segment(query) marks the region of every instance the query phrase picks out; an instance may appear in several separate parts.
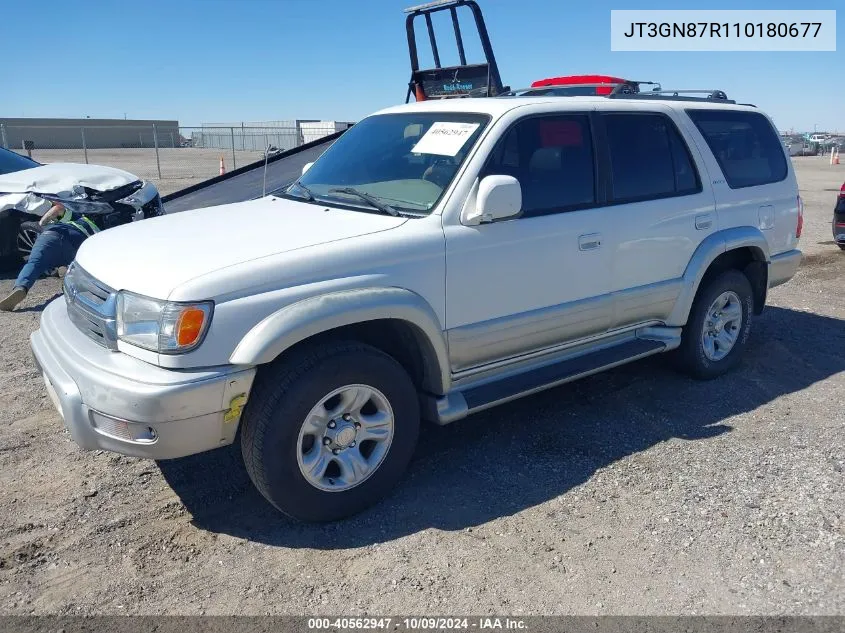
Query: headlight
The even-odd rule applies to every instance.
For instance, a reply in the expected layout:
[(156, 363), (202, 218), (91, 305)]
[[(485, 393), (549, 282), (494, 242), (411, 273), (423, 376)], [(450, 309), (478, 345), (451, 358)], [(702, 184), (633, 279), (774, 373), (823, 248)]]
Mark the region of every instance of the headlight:
[(122, 290), (117, 296), (117, 331), (118, 339), (144, 349), (166, 354), (182, 353), (195, 348), (200, 344), (210, 324), (213, 311), (213, 302), (190, 303), (161, 301)]
[(145, 182), (137, 190), (127, 197), (117, 202), (120, 202), (132, 206), (139, 209), (155, 198), (158, 194), (158, 191), (154, 184), (150, 182)]
[(54, 202), (58, 202), (71, 212), (85, 214), (109, 213), (115, 210), (107, 202), (93, 201), (85, 199), (66, 199), (50, 194), (37, 194), (42, 198)]

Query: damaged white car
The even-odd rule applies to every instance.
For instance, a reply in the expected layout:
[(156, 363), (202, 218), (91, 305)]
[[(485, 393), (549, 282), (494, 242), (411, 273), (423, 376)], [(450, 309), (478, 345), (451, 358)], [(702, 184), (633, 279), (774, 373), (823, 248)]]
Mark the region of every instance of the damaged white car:
[(106, 228), (164, 214), (160, 196), (156, 186), (122, 170), (98, 165), (66, 163), (41, 164), (25, 156), (0, 148), (0, 259), (26, 260), (38, 235), (43, 229), (37, 221), (52, 205), (53, 201), (60, 201), (66, 208), (83, 213), (100, 215)]

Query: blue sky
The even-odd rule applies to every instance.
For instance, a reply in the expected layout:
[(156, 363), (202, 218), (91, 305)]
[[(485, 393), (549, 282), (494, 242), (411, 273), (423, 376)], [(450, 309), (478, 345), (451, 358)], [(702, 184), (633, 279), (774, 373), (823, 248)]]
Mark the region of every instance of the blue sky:
[[(0, 68), (0, 116), (176, 118), (185, 126), (217, 121), (250, 121), (304, 118), (355, 120), (374, 110), (404, 101), (409, 69), (402, 9), (421, 0), (146, 0), (141, 3), (101, 0), (34, 0), (4, 5), (4, 61)], [(706, 2), (660, 1), (480, 0), (505, 84), (526, 87), (533, 79), (564, 74), (611, 74), (661, 82), (665, 88), (720, 88), (739, 101), (753, 102), (771, 114), (780, 129), (845, 129), (845, 7), (840, 0), (816, 0), (809, 9), (838, 9), (838, 51), (821, 53), (739, 53), (721, 52), (654, 53), (610, 52), (610, 9), (801, 9), (803, 1), (751, 0), (741, 3), (710, 0)]]

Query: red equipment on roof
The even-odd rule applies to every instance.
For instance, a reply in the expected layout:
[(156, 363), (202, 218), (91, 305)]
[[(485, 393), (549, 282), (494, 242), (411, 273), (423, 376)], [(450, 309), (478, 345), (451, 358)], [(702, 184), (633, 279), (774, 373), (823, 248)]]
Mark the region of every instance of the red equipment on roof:
[(630, 83), (634, 83), (622, 78), (610, 76), (598, 75), (573, 75), (542, 79), (535, 81), (531, 84), (531, 88), (559, 86), (592, 86), (596, 87), (596, 95), (605, 95), (610, 94), (613, 88), (621, 84)]

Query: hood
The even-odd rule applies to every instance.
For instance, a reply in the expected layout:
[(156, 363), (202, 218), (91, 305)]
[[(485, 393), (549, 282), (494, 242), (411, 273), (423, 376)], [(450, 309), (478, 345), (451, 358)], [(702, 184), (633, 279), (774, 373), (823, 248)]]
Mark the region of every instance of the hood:
[(116, 290), (124, 289), (159, 299), (167, 299), (175, 288), (197, 277), (246, 262), (395, 228), (406, 222), (407, 218), (326, 207), (269, 196), (258, 200), (193, 210), (167, 215), (109, 229), (86, 240), (78, 251), (76, 259), (81, 266), (97, 279)]
[(137, 176), (116, 168), (97, 165), (68, 163), (55, 163), (6, 174), (0, 176), (0, 193), (44, 193), (55, 194), (70, 193), (75, 186), (83, 186), (99, 191), (106, 191), (118, 188), (139, 180)]

